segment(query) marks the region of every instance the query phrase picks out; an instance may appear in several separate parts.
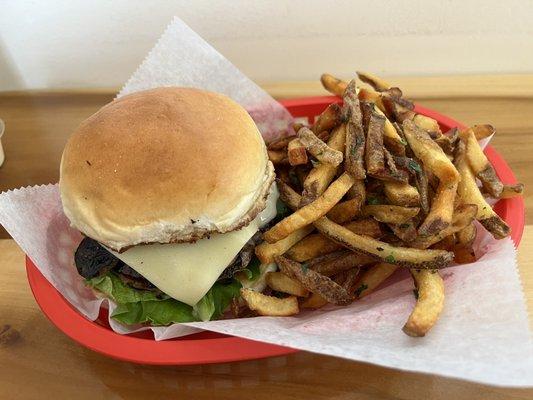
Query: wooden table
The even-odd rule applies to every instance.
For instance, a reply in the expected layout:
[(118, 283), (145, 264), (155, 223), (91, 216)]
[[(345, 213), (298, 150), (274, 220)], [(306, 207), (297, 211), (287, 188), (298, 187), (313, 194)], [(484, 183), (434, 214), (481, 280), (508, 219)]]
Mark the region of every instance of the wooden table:
[[(0, 335), (0, 399), (74, 398), (79, 399), (111, 398), (145, 399), (158, 398), (281, 398), (437, 399), (533, 399), (533, 389), (504, 389), (415, 373), (405, 373), (390, 369), (301, 352), (293, 355), (264, 360), (207, 366), (175, 367), (139, 366), (109, 359), (77, 345), (56, 329), (41, 313), (32, 296), (25, 275), (23, 253), (11, 239), (0, 240), (0, 327), (9, 323), (11, 330)], [(410, 97), (423, 104), (466, 123), (491, 123), (500, 129), (494, 144), (510, 164), (520, 180), (533, 188), (533, 170), (527, 166), (532, 162), (533, 140), (527, 136), (533, 129), (533, 76), (457, 77), (395, 80)], [(0, 93), (0, 117), (6, 121), (6, 163), (0, 170), (0, 191), (15, 187), (56, 181), (60, 153), (68, 133), (83, 119), (112, 98), (112, 90), (90, 92), (46, 93)], [(530, 314), (533, 309), (533, 226), (527, 226), (519, 250), (519, 265)], [(278, 97), (290, 97), (298, 94), (313, 95), (323, 93), (316, 83), (269, 84), (264, 86)], [(528, 192), (526, 199), (527, 210), (533, 209), (533, 200)], [(526, 223), (533, 224), (530, 212)]]

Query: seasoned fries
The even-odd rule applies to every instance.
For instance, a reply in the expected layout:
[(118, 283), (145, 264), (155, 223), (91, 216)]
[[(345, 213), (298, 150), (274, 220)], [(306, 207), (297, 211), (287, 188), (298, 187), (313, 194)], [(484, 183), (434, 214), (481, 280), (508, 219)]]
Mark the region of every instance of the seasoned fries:
[(483, 152), (478, 142), (472, 129), (468, 129), (461, 133), (461, 138), (465, 144), (465, 152), (467, 160), (471, 169), (474, 174), (481, 182), (485, 191), (493, 198), (499, 198), (504, 186), (497, 176), (495, 171)]
[(296, 230), (312, 223), (324, 215), (333, 208), (336, 203), (342, 198), (353, 184), (354, 180), (349, 174), (343, 173), (317, 200), (301, 208), (278, 223), (264, 234), (263, 237), (267, 242), (272, 243), (283, 239)]
[(398, 267), (399, 266), (391, 264), (385, 263), (379, 263), (366, 270), (355, 284), (355, 296), (358, 298), (362, 298), (373, 292), (376, 288), (395, 272)]
[(331, 239), (356, 252), (362, 252), (382, 261), (410, 268), (427, 269), (436, 269), (446, 267), (453, 259), (453, 254), (449, 252), (440, 250), (422, 250), (404, 247), (397, 247), (393, 246), (388, 243), (373, 239), (362, 235), (358, 235), (335, 223), (329, 220), (324, 216), (315, 222), (315, 224), (319, 231)]
[[(298, 132), (299, 142), (320, 162), (330, 164), (336, 167), (343, 161), (343, 153), (337, 150), (331, 148), (314, 134), (310, 129), (303, 127)], [(290, 149), (289, 151), (289, 161), (290, 159)], [(307, 158), (305, 163), (307, 162)]]
[(404, 133), (409, 144), (414, 153), (422, 162), (439, 180), (439, 186), (428, 214), (426, 218), (419, 229), (419, 233), (423, 235), (429, 235), (437, 233), (438, 231), (447, 227), (451, 222), (453, 211), (454, 200), (457, 189), (457, 184), (460, 178), (457, 170), (442, 150), (430, 137), (427, 132), (421, 129), (409, 120), (404, 120), (403, 125)]
[(477, 206), (477, 212), (476, 219), (497, 239), (501, 239), (507, 237), (510, 233), (510, 227), (500, 218), (486, 201), (480, 191), (477, 185), (474, 174), (467, 163), (464, 143), (459, 143), (456, 151), (455, 164), (461, 176), (461, 180), (458, 186), (458, 194), (462, 202), (466, 204), (473, 204)]
[(453, 222), (447, 227), (432, 235), (426, 236), (420, 236), (410, 244), (413, 247), (423, 249), (427, 248), (434, 244), (439, 242), (445, 238), (462, 230), (472, 224), (476, 216), (477, 210), (477, 206), (473, 204), (463, 204), (456, 209), (453, 218)]
[(407, 335), (415, 337), (424, 336), (435, 324), (444, 306), (444, 286), (442, 278), (437, 271), (422, 270), (418, 271), (414, 270), (411, 273), (413, 277), (417, 291), (417, 302), (412, 312), (404, 326), (403, 330)]
[(309, 293), (307, 289), (299, 282), (280, 272), (270, 272), (266, 274), (265, 279), (266, 284), (273, 290), (281, 292), (300, 297), (307, 297)]
[(384, 181), (384, 193), (390, 203), (395, 205), (408, 207), (422, 205), (421, 200), (421, 196), (418, 190), (413, 186), (407, 183), (398, 182), (390, 181)]
[(287, 154), (285, 151), (281, 150), (268, 150), (268, 157), (269, 159), (274, 165), (279, 164), (284, 164), (288, 163), (288, 159)]
[(255, 254), (263, 264), (273, 263), (275, 257), (283, 254), (301, 240), (312, 232), (314, 228), (311, 226), (306, 226), (293, 232), (285, 238), (274, 243), (263, 242), (255, 247)]
[(372, 107), (368, 124), (365, 148), (365, 163), (368, 174), (372, 176), (380, 176), (385, 171), (385, 157), (383, 145), (383, 137), (384, 133), (385, 117), (374, 112), (374, 108)]
[(489, 137), (495, 133), (495, 128), (490, 125), (486, 124), (484, 125), (475, 125), (470, 128), (474, 132), (475, 136), (478, 141), (486, 138)]
[(363, 156), (365, 148), (365, 137), (363, 129), (363, 119), (354, 79), (348, 85), (345, 91), (343, 99), (347, 110), (348, 120), (346, 128), (345, 153), (345, 171), (357, 179), (364, 179), (366, 175), (363, 163), (364, 159)]
[(392, 87), (389, 83), (382, 79), (372, 74), (364, 72), (358, 71), (356, 73), (360, 80), (372, 86), (375, 90), (379, 92), (387, 90)]
[(342, 96), (346, 88), (347, 84), (343, 81), (329, 74), (322, 74), (321, 78), (321, 82), (324, 88), (331, 93), (338, 96)]
[[(471, 263), (477, 259), (473, 247), (477, 232), (476, 220), (497, 239), (509, 236), (510, 228), (492, 209), (482, 194), (498, 199), (520, 196), (525, 188), (521, 183), (503, 184), (477, 142), (496, 133), (492, 125), (475, 125), (467, 129), (452, 128), (443, 133), (437, 120), (418, 113), (412, 102), (403, 97), (402, 90), (369, 73), (357, 72), (358, 79), (373, 88), (358, 87), (354, 79), (348, 83), (329, 74), (322, 75), (321, 82), (327, 90), (343, 99), (343, 105), (332, 104), (324, 109), (311, 126), (295, 124), (267, 146), (269, 159), (275, 164), (280, 199), (293, 211), (263, 234), (264, 242), (256, 246), (256, 255), (263, 264), (276, 263), (280, 271), (266, 274), (267, 292), (273, 291), (277, 298), (243, 289), (243, 296), (250, 310), (260, 315), (295, 315), (301, 309), (318, 309), (328, 304), (347, 305), (372, 293), (401, 267), (409, 268), (416, 287), (417, 302), (402, 331), (411, 336), (424, 336), (437, 321), (444, 304), (444, 285), (438, 270), (452, 263)], [(285, 136), (294, 130), (297, 136)]]
[(321, 295), (317, 293), (313, 293), (303, 301), (302, 301), (300, 305), (302, 308), (311, 309), (318, 309), (328, 304), (328, 301), (321, 296)]
[[(325, 163), (319, 163), (308, 174), (303, 184), (304, 188), (302, 195), (302, 206), (307, 204), (313, 201), (324, 192), (335, 176), (338, 167)], [(333, 149), (340, 151), (344, 149), (345, 144), (346, 130), (345, 124), (343, 124), (334, 129), (328, 142), (328, 146)]]
[(298, 314), (299, 310), (297, 298), (294, 295), (286, 298), (278, 298), (264, 295), (258, 292), (248, 289), (240, 289), (241, 297), (243, 298), (250, 310), (257, 312), (257, 314), (265, 316), (289, 316)]
[[(312, 128), (313, 132), (318, 135), (322, 132), (331, 130), (339, 125), (344, 122), (344, 119), (342, 111), (342, 107), (337, 104), (333, 103), (328, 106), (317, 118)], [(301, 129), (299, 129), (295, 132), (297, 132)]]
[(341, 272), (365, 265), (373, 262), (373, 258), (363, 254), (354, 253), (348, 251), (337, 255), (332, 258), (323, 260), (316, 263), (309, 262), (308, 264), (311, 269), (325, 276), (329, 277)]
[(303, 165), (307, 164), (308, 160), (306, 149), (303, 143), (298, 139), (294, 139), (288, 143), (287, 150), (289, 164), (292, 166)]
[(305, 267), (297, 262), (288, 259), (282, 256), (277, 256), (276, 262), (282, 272), (302, 283), (302, 285), (312, 292), (320, 295), (330, 303), (338, 305), (346, 305), (352, 302), (353, 298), (344, 288), (333, 281), (329, 278)]
[(326, 214), (328, 218), (337, 223), (342, 224), (353, 219), (359, 213), (362, 203), (358, 197), (353, 199), (349, 200), (339, 203), (335, 206)]
[(524, 186), (521, 182), (516, 184), (508, 185), (504, 185), (504, 186), (499, 198), (510, 198), (518, 196), (520, 196), (523, 194)]
[[(302, 262), (327, 254), (331, 253), (342, 248), (342, 245), (338, 244), (319, 233), (315, 234), (311, 234), (292, 247), (286, 254), (290, 258), (298, 262)], [(384, 234), (379, 224), (375, 219), (370, 218), (366, 218), (350, 222), (344, 225), (345, 228), (355, 233), (368, 236), (374, 238), (379, 238)]]
[(279, 150), (283, 150), (287, 148), (289, 142), (296, 138), (293, 136), (285, 136), (271, 142), (267, 145), (268, 150), (279, 151)]
[(391, 205), (368, 205), (363, 208), (362, 213), (366, 216), (370, 216), (374, 217), (377, 221), (385, 223), (397, 224), (401, 224), (405, 223), (409, 220), (414, 217), (419, 213), (420, 209), (417, 207), (407, 207)]

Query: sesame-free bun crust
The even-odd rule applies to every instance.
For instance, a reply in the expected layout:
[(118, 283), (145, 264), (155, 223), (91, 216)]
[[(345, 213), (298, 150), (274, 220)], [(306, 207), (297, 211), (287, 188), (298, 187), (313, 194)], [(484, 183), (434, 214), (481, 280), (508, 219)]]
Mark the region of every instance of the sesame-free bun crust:
[(274, 177), (273, 167), (268, 159), (264, 142), (254, 122), (244, 109), (226, 96), (190, 88), (158, 88), (128, 95), (111, 102), (82, 123), (69, 139), (63, 153), (60, 171), (60, 190), (64, 211), (74, 227), (84, 234), (117, 251), (142, 243), (164, 243), (193, 241), (211, 234), (228, 232), (246, 226), (265, 206), (266, 198)]

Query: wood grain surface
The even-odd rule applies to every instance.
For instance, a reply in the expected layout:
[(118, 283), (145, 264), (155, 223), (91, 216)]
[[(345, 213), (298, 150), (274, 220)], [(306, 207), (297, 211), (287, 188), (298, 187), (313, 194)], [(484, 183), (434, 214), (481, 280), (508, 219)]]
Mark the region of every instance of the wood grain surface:
[[(30, 291), (25, 274), (23, 253), (11, 239), (0, 240), (0, 333), (0, 399), (101, 399), (138, 399), (185, 398), (206, 399), (269, 398), (444, 399), (533, 399), (533, 389), (514, 389), (498, 388), (428, 375), (402, 372), (390, 369), (301, 352), (293, 355), (255, 361), (207, 366), (177, 367), (140, 366), (112, 360), (79, 346), (60, 332), (42, 315)], [(529, 166), (533, 158), (533, 140), (527, 136), (533, 131), (533, 79), (529, 76), (410, 78), (397, 79), (405, 94), (423, 105), (437, 110), (467, 124), (491, 123), (499, 129), (493, 144), (528, 188), (533, 187), (533, 171)], [(113, 90), (46, 93), (0, 93), (0, 116), (6, 123), (4, 142), (7, 162), (0, 169), (0, 191), (16, 187), (57, 181), (57, 170), (63, 145), (68, 135), (81, 121), (113, 98)], [(533, 227), (527, 225), (519, 251), (519, 265), (530, 314), (533, 308)], [(324, 94), (316, 83), (284, 83), (264, 86), (278, 97)], [(526, 191), (526, 209), (533, 209), (533, 199)], [(527, 216), (527, 223), (533, 225), (533, 217)], [(11, 327), (4, 332), (2, 328), (6, 324)]]

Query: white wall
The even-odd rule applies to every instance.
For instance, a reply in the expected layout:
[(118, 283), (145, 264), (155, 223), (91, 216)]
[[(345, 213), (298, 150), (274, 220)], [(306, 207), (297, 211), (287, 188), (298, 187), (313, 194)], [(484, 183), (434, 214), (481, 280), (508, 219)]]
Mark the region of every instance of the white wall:
[(484, 0), (479, 1), (433, 0), (387, 1), (383, 0), (323, 1), (278, 0), (270, 1), (179, 1), (75, 0), (35, 1), (0, 0), (0, 90), (35, 88), (96, 87), (120, 86), (134, 70), (173, 16), (177, 15), (256, 81), (297, 80), (315, 79), (325, 70), (348, 77), (354, 69), (368, 70), (385, 75), (489, 73), (502, 72), (533, 72), (533, 0)]

